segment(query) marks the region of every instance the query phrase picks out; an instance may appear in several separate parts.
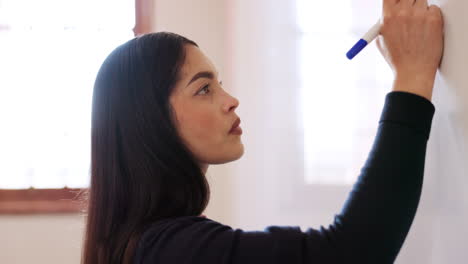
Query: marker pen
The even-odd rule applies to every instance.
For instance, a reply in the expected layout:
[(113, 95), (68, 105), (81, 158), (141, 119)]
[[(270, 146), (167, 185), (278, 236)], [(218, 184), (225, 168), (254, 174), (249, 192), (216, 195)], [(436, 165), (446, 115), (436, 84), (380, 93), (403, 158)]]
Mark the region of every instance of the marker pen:
[(347, 58), (351, 60), (353, 58), (363, 49), (377, 37), (380, 33), (381, 26), (380, 19), (379, 20), (374, 26), (372, 26), (369, 30), (346, 54)]

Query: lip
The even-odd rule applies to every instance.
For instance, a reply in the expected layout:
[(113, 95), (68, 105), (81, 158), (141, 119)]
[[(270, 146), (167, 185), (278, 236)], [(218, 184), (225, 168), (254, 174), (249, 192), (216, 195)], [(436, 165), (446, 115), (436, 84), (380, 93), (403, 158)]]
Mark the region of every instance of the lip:
[(235, 135), (241, 135), (242, 133), (242, 128), (239, 126), (235, 128), (230, 132), (230, 134)]
[(230, 129), (229, 133), (231, 133), (236, 130), (237, 127), (239, 127), (241, 121), (240, 118), (237, 118), (233, 124), (231, 129)]

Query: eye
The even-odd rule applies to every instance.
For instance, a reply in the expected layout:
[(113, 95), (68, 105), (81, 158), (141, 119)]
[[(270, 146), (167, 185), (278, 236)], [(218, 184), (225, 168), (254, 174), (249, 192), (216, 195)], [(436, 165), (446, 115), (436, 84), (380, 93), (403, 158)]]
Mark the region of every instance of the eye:
[[(201, 89), (200, 88), (199, 93), (201, 91), (205, 91), (203, 90), (208, 91), (210, 90), (207, 90), (209, 86), (208, 84), (206, 85)], [(206, 94), (209, 92), (205, 93)]]

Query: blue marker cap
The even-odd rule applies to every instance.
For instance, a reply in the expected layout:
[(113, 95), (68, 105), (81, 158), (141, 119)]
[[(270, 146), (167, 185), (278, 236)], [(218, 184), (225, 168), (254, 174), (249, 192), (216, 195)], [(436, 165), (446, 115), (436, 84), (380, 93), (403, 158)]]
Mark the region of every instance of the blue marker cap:
[(364, 48), (376, 38), (380, 33), (381, 26), (380, 19), (379, 19), (376, 24), (374, 24), (362, 38), (350, 49), (346, 55), (349, 60), (353, 58)]
[(346, 53), (347, 58), (351, 60), (353, 58), (363, 49), (368, 45), (368, 42), (366, 40), (362, 39), (361, 39), (348, 51), (347, 55)]

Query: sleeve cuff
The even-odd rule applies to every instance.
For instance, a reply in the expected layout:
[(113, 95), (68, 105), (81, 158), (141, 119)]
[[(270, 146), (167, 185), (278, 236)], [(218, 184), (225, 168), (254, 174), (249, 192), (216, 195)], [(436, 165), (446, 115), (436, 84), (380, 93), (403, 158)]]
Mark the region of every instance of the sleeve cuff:
[(427, 99), (421, 96), (412, 93), (397, 91), (387, 93), (384, 106), (379, 123), (388, 122), (401, 124), (405, 126), (410, 127), (425, 135), (427, 140), (429, 139), (432, 121), (435, 111), (435, 106)]

